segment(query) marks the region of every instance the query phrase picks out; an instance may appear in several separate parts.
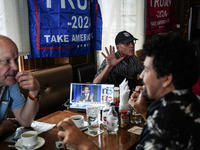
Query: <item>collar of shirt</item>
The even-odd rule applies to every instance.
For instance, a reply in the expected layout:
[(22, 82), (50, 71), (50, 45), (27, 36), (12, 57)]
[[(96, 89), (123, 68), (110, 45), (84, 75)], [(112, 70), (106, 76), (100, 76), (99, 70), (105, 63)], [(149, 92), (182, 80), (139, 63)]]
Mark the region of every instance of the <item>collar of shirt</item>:
[(1, 99), (1, 98), (5, 89), (5, 86), (1, 86), (0, 89), (0, 101)]
[[(125, 62), (127, 61), (122, 60), (121, 62), (125, 65), (130, 67), (131, 66), (134, 64), (134, 59), (132, 58), (137, 56), (134, 55), (132, 56), (130, 56), (129, 59), (129, 63)], [(122, 57), (121, 56), (117, 50), (116, 55), (117, 60), (118, 59)]]
[(192, 89), (185, 89), (181, 90), (175, 90), (170, 92), (156, 100), (153, 104), (150, 105), (148, 109), (146, 118), (156, 110), (157, 110), (162, 106), (164, 106), (168, 103), (166, 102), (174, 101), (174, 97), (179, 96), (185, 95), (186, 94), (192, 91), (190, 90)]

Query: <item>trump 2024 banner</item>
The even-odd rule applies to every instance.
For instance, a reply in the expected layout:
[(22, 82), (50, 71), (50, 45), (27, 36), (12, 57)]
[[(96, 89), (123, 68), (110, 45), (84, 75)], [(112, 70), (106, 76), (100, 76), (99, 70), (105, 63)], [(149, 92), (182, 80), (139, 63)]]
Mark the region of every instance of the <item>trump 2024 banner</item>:
[(147, 22), (146, 33), (147, 35), (155, 33), (164, 31), (171, 28), (176, 28), (176, 24), (174, 8), (173, 0), (147, 0)]
[(28, 0), (29, 10), (29, 24), (30, 28), (31, 48), (31, 53), (27, 58), (55, 57), (68, 57), (89, 54), (91, 50), (101, 50), (102, 30), (102, 21), (100, 8), (97, 0)]

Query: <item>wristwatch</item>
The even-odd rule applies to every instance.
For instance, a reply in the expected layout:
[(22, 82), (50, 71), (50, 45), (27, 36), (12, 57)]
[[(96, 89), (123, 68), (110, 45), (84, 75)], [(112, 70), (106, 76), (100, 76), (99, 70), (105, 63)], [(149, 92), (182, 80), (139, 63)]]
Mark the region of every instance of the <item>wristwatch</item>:
[(32, 100), (36, 102), (40, 100), (41, 96), (40, 92), (37, 93), (39, 94), (35, 97), (34, 97), (29, 93), (28, 97)]

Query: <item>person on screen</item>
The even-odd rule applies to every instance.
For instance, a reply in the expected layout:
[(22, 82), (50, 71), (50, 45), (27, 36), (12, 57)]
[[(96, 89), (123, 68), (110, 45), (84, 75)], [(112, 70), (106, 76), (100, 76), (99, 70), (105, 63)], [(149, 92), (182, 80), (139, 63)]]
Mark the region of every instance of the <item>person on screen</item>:
[(103, 91), (103, 95), (107, 95), (107, 88), (104, 88)]
[[(0, 137), (3, 135), (16, 129), (17, 127), (16, 123), (18, 122), (21, 125), (25, 127), (30, 127), (31, 124), (38, 110), (39, 104), (38, 100), (39, 100), (40, 95), (39, 93), (40, 89), (40, 85), (36, 78), (34, 77), (30, 71), (23, 71), (19, 72), (18, 63), (18, 49), (15, 43), (9, 38), (5, 36), (1, 35), (0, 36), (0, 103)], [(28, 97), (26, 101), (23, 95), (22, 95), (20, 91), (19, 86), (24, 89), (26, 89), (30, 92)], [(12, 119), (11, 118), (7, 118), (7, 112), (9, 108), (11, 109), (13, 113), (16, 118)]]
[[(185, 149), (200, 150), (200, 141), (199, 143), (200, 135), (199, 133), (200, 129), (200, 97), (199, 97), (193, 93), (191, 88), (198, 79), (199, 75), (198, 65), (194, 50), (194, 46), (188, 41), (177, 35), (171, 34), (160, 36), (143, 45), (143, 53), (146, 55), (144, 63), (145, 67), (140, 76), (143, 79), (144, 87), (137, 88), (134, 90), (142, 92), (139, 94), (138, 92), (134, 92), (129, 102), (134, 108), (137, 111), (142, 114), (146, 121), (146, 122), (135, 150), (153, 149), (158, 150), (169, 149), (180, 150)], [(69, 118), (58, 123), (58, 127), (60, 130), (58, 133), (59, 140), (63, 141), (63, 145), (69, 144), (76, 149), (99, 149), (97, 145), (89, 140), (87, 136), (79, 130)], [(151, 99), (155, 99), (155, 101), (148, 107), (145, 96)]]
[(133, 35), (126, 31), (122, 31), (117, 34), (117, 35), (115, 39), (116, 49), (117, 47), (117, 51), (115, 54), (115, 50), (114, 46), (110, 46), (109, 52), (106, 46), (105, 48), (107, 55), (107, 56), (102, 52), (103, 57), (105, 58), (102, 63), (94, 78), (93, 83), (104, 83), (115, 84), (115, 86), (119, 86), (124, 79), (124, 78), (131, 79), (129, 80), (133, 83), (129, 83), (129, 85), (130, 89), (134, 88), (137, 81), (137, 75), (141, 73), (143, 69), (143, 63), (139, 61), (139, 60), (135, 55), (135, 46), (137, 38), (136, 39)]
[(107, 102), (107, 97), (109, 96), (103, 95), (102, 98), (102, 102)]
[(90, 94), (90, 88), (87, 84), (84, 89), (84, 93), (81, 95), (80, 100), (80, 101), (87, 102), (93, 102), (93, 100), (94, 96), (93, 98), (93, 94), (94, 93)]

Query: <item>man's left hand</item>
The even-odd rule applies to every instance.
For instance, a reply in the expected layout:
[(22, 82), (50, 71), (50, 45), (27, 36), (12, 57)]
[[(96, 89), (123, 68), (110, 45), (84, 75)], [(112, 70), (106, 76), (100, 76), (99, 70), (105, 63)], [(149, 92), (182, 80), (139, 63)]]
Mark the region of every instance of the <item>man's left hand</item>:
[(39, 93), (40, 87), (39, 82), (37, 80), (30, 71), (20, 71), (22, 72), (18, 72), (16, 76), (16, 78), (19, 84), (19, 86), (23, 88), (24, 89), (28, 89), (31, 93), (32, 96), (37, 96), (38, 91)]

